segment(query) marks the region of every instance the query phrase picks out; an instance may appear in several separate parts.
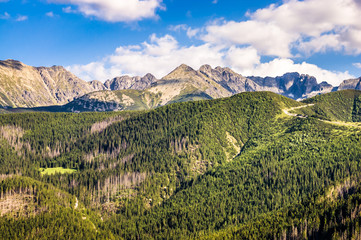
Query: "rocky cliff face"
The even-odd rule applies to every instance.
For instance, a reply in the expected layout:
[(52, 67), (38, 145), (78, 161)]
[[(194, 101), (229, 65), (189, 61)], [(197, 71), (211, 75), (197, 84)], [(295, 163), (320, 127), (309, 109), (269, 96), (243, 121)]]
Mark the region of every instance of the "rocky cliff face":
[(89, 82), (92, 87), (95, 91), (100, 91), (107, 90), (107, 89), (103, 83), (97, 80), (92, 80), (94, 81)]
[(247, 91), (257, 91), (261, 88), (256, 83), (237, 73), (228, 68), (225, 68), (217, 67), (213, 69), (208, 65), (204, 65), (200, 67), (199, 72), (207, 77), (212, 79), (219, 84), (233, 95), (234, 94)]
[(107, 80), (104, 84), (105, 88), (109, 90), (121, 90), (128, 89), (143, 90), (147, 88), (153, 83), (157, 81), (157, 80), (152, 74), (148, 73), (143, 77), (135, 77), (123, 76), (114, 78), (110, 80)]
[(330, 92), (333, 90), (333, 86), (325, 82), (318, 84), (316, 78), (305, 74), (293, 73), (287, 73), (282, 76), (273, 78), (274, 77), (267, 77), (263, 78), (259, 77), (247, 77), (256, 83), (260, 86), (259, 90), (264, 91), (270, 91), (295, 99), (301, 99), (310, 97), (318, 94)]
[(6, 106), (15, 107), (30, 107), (56, 105), (65, 104), (77, 97), (78, 97), (95, 90), (88, 82), (86, 82), (80, 79), (62, 67), (60, 66), (54, 66), (49, 68), (45, 67), (34, 67), (28, 66), (18, 61), (12, 60), (8, 60), (4, 61), (0, 61), (0, 105), (6, 107)]
[(361, 76), (360, 78), (352, 79), (345, 80), (339, 85), (338, 90), (344, 90), (348, 89), (361, 90)]

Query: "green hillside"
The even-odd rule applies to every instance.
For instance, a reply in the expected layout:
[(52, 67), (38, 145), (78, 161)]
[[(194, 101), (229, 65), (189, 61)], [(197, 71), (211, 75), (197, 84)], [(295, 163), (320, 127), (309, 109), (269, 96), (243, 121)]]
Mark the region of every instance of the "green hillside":
[[(0, 200), (1, 213), (0, 224), (0, 239), (75, 239), (73, 238), (83, 239), (112, 238), (111, 233), (105, 233), (101, 226), (102, 224), (98, 222), (96, 216), (89, 214), (82, 204), (73, 196), (50, 185), (32, 179), (27, 177), (1, 177), (0, 190), (1, 195)], [(97, 224), (101, 227), (96, 227)]]
[(304, 103), (309, 104), (315, 104), (307, 109), (297, 110), (304, 113), (315, 116), (315, 117), (333, 121), (357, 122), (361, 122), (361, 91), (355, 90), (344, 90), (340, 91), (334, 92), (327, 94), (319, 95), (315, 97), (301, 101)]
[[(34, 181), (68, 194), (78, 201), (84, 211), (91, 217), (94, 231), (82, 232), (89, 225), (79, 226), (79, 222), (67, 221), (69, 226), (61, 225), (66, 238), (77, 236), (105, 238), (146, 239), (233, 238), (262, 239), (289, 235), (297, 228), (298, 233), (307, 236), (334, 236), (338, 234), (355, 235), (359, 230), (343, 230), (349, 226), (358, 227), (358, 219), (347, 214), (356, 209), (359, 196), (360, 149), (361, 135), (360, 128), (338, 125), (320, 119), (335, 121), (356, 121), (358, 114), (357, 100), (360, 94), (356, 91), (340, 91), (311, 99), (301, 103), (270, 92), (242, 93), (229, 98), (170, 104), (153, 110), (99, 113), (29, 113), (0, 115), (0, 176), (5, 176), (1, 183), (5, 189), (13, 175), (27, 176), (28, 181)], [(41, 225), (34, 217), (25, 215), (19, 219), (13, 216), (6, 217), (23, 228), (36, 229), (30, 223), (34, 221)], [(337, 195), (332, 202), (327, 200), (332, 186), (345, 194)], [(47, 215), (53, 222), (63, 218), (62, 213), (68, 211), (66, 205), (59, 215)], [(299, 107), (296, 111), (300, 116), (287, 115), (283, 110)], [(340, 207), (348, 210), (339, 214), (334, 224), (333, 212), (338, 213)], [(342, 185), (348, 179), (353, 179), (351, 186)], [(304, 220), (310, 223), (308, 230), (304, 231)], [(46, 169), (55, 174), (42, 174), (41, 169)], [(12, 230), (19, 236), (23, 236), (21, 231)], [(44, 231), (52, 228), (48, 225), (43, 225)], [(80, 215), (75, 211), (73, 219)], [(306, 103), (314, 106), (303, 107)], [(30, 235), (37, 239), (42, 236)], [(57, 172), (51, 169), (63, 169)]]
[(275, 238), (298, 239), (358, 239), (361, 235), (360, 227), (361, 221), (359, 204), (361, 200), (361, 187), (359, 178), (354, 178), (336, 184), (314, 194), (300, 203), (289, 206), (276, 211), (260, 215), (247, 223), (237, 226), (233, 226), (201, 237), (201, 239), (271, 239)]

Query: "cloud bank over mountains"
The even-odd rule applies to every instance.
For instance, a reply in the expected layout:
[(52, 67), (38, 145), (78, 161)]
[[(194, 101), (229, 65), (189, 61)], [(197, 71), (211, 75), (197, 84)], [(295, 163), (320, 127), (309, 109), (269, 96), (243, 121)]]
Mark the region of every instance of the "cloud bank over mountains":
[[(318, 66), (306, 62), (296, 63), (299, 58), (307, 58), (316, 53), (331, 51), (346, 55), (361, 55), (361, 22), (359, 18), (361, 14), (361, 5), (359, 0), (307, 0), (303, 1), (289, 0), (279, 5), (274, 4), (251, 13), (247, 13), (245, 21), (232, 21), (220, 20), (209, 23), (199, 28), (194, 28), (183, 25), (170, 27), (170, 33), (162, 36), (152, 34), (147, 41), (136, 45), (118, 47), (113, 54), (106, 56), (102, 60), (83, 65), (75, 65), (67, 68), (86, 80), (104, 80), (121, 74), (142, 75), (151, 72), (158, 77), (162, 77), (181, 63), (185, 63), (195, 68), (205, 63), (215, 66), (227, 66), (244, 75), (274, 76), (293, 71), (314, 75), (320, 81), (326, 81), (335, 85), (339, 84), (342, 80), (353, 77), (347, 72), (335, 72), (319, 68)], [(122, 14), (125, 5), (114, 1), (82, 0), (58, 0), (63, 3), (67, 2), (78, 6), (80, 11), (86, 15), (92, 15), (107, 21), (133, 21), (126, 13)], [(164, 9), (161, 1), (152, 0), (146, 1), (131, 0), (134, 10), (142, 4), (148, 4), (148, 10), (139, 10), (138, 18), (155, 17), (157, 9)], [(171, 35), (174, 30), (182, 31), (187, 37), (197, 39), (198, 45), (181, 45), (175, 37)], [(262, 57), (267, 57), (268, 61), (261, 61)]]
[(64, 4), (68, 4), (76, 6), (76, 8), (74, 11), (70, 6), (65, 8), (64, 7), (65, 12), (71, 13), (79, 12), (89, 17), (95, 17), (101, 20), (112, 22), (128, 22), (137, 21), (148, 18), (157, 18), (156, 11), (160, 9), (164, 9), (164, 6), (162, 4), (162, 0), (96, 0), (49, 0), (49, 2), (56, 3)]

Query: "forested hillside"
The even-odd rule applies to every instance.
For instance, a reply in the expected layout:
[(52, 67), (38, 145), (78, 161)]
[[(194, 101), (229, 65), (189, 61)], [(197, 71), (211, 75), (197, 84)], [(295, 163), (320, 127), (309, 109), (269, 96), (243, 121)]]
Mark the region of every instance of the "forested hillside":
[(315, 117), (321, 118), (334, 121), (359, 122), (361, 121), (361, 91), (353, 90), (345, 90), (322, 95), (320, 95), (313, 98), (307, 99), (302, 102), (315, 105), (309, 108), (300, 110), (303, 111), (310, 111), (311, 109), (311, 114), (315, 112)]
[[(242, 93), (229, 98), (172, 104), (152, 110), (100, 113), (16, 113), (0, 115), (0, 201), (1, 219), (0, 236), (6, 239), (23, 238), (44, 238), (48, 232), (55, 238), (96, 238), (155, 239), (220, 238), (277, 239), (347, 237), (359, 235), (360, 162), (361, 152), (361, 133), (358, 125), (336, 124), (332, 121), (359, 122), (359, 91), (341, 91), (306, 100), (304, 104), (270, 92)], [(282, 110), (301, 107), (295, 110), (298, 116), (288, 115)], [(16, 199), (17, 204), (9, 205), (9, 198)]]

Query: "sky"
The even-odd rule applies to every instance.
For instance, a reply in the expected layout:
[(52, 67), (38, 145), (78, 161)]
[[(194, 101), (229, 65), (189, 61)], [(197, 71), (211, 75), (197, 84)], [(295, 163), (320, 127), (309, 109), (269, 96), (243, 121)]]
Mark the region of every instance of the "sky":
[(98, 80), (103, 81), (120, 75), (144, 75), (149, 72), (160, 78), (164, 76), (181, 64), (186, 64), (196, 69), (205, 64), (230, 68), (244, 76), (280, 76), (287, 72), (297, 72), (315, 76), (319, 82), (326, 81), (336, 86), (343, 80), (361, 76), (361, 0), (216, 0), (0, 0), (0, 60), (15, 59), (32, 66), (45, 66), (62, 65), (84, 80)]

